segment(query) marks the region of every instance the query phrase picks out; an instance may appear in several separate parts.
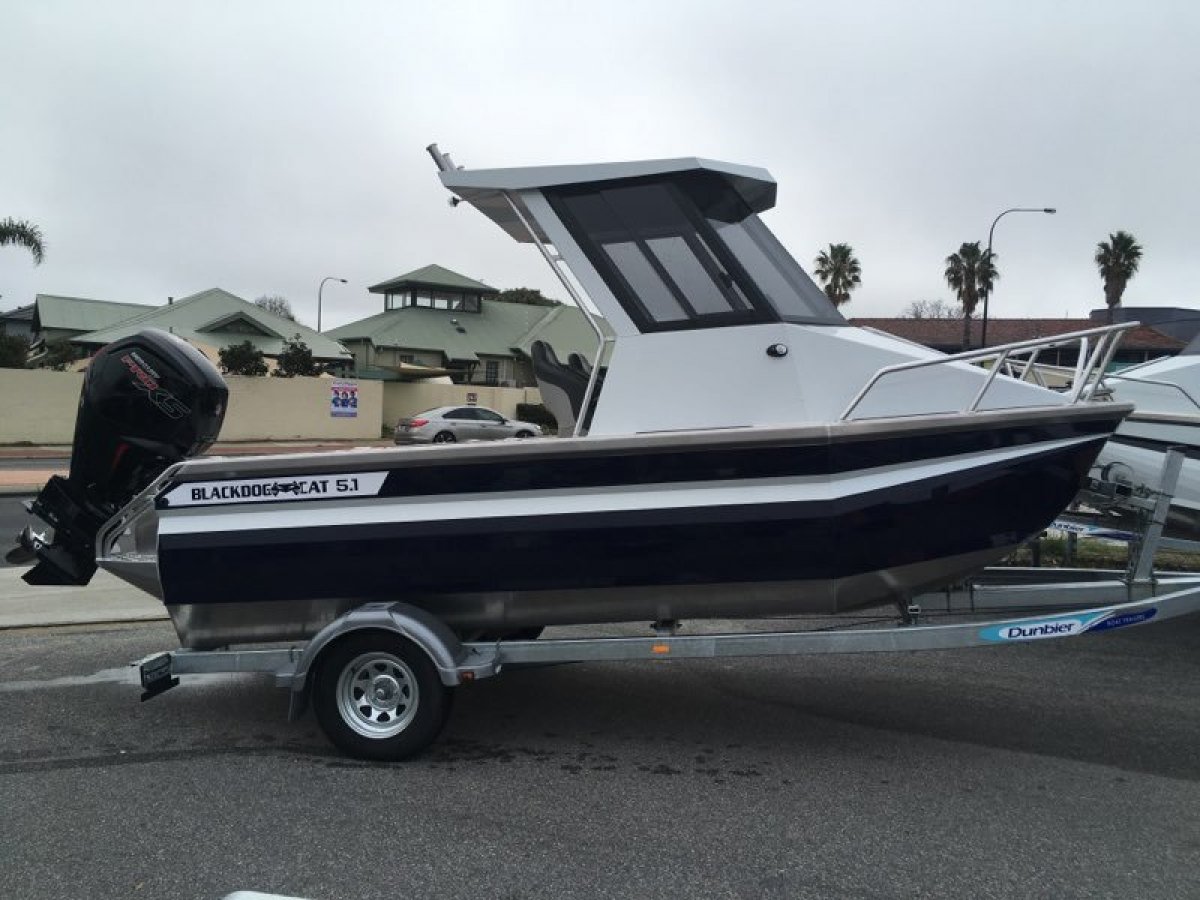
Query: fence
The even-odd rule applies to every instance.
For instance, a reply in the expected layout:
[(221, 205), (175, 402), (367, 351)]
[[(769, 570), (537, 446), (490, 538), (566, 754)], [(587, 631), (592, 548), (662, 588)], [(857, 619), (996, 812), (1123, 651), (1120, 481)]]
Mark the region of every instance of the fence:
[[(384, 425), (392, 426), (398, 418), (433, 407), (474, 402), (513, 417), (518, 403), (540, 403), (540, 396), (535, 389), (496, 388), (480, 386), (345, 380), (358, 388), (355, 416), (332, 415), (333, 410), (346, 411), (331, 404), (332, 385), (344, 382), (323, 378), (300, 378), (290, 379), (226, 376), (230, 391), (229, 405), (220, 438), (225, 441), (284, 440), (358, 440), (378, 438)], [(0, 445), (29, 444), (70, 444), (82, 382), (82, 373), (13, 369), (0, 369)]]

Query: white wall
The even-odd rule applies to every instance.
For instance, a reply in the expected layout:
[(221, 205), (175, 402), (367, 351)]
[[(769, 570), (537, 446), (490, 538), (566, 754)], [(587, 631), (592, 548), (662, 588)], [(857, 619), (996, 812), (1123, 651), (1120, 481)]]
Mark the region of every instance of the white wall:
[[(225, 376), (230, 389), (229, 406), (220, 436), (221, 441), (288, 440), (359, 440), (380, 438), (382, 424), (393, 426), (398, 418), (438, 406), (473, 402), (513, 417), (518, 403), (541, 403), (538, 390), (467, 385), (380, 382), (370, 380)], [(83, 374), (38, 370), (0, 369), (0, 444), (71, 444)], [(330, 416), (331, 387), (336, 382), (358, 385), (358, 409), (354, 419)]]
[[(383, 385), (377, 381), (346, 379), (225, 376), (230, 392), (229, 406), (220, 436), (223, 441), (311, 439), (343, 440), (380, 438)], [(356, 417), (333, 417), (330, 412), (331, 389), (335, 382), (358, 385), (358, 404)]]
[[(361, 381), (320, 378), (258, 378), (226, 376), (230, 391), (229, 405), (220, 436), (223, 441), (309, 439), (361, 440), (379, 438), (381, 433), (383, 384), (377, 381)], [(0, 369), (0, 444), (71, 444), (83, 375), (42, 370)], [(335, 383), (358, 384), (358, 406), (355, 418), (330, 416), (331, 387)]]
[(71, 444), (83, 377), (79, 372), (57, 372), (44, 370), (0, 369), (0, 444)]

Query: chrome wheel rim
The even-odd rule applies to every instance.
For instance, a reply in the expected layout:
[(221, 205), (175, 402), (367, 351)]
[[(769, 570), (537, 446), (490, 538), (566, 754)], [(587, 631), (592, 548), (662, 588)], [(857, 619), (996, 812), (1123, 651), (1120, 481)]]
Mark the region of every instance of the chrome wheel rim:
[(434, 443), (445, 443), (452, 442), (456, 439), (450, 433), (440, 433), (434, 436)]
[(386, 652), (373, 652), (359, 655), (343, 668), (336, 689), (339, 713), (347, 725), (357, 733), (367, 738), (380, 739), (395, 736), (409, 726), (415, 717), (419, 701), (419, 691), (415, 676), (407, 664), (397, 656)]

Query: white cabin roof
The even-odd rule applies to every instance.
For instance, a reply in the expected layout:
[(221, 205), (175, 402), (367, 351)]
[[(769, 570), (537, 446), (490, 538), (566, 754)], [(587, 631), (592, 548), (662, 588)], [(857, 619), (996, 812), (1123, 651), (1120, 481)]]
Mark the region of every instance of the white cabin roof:
[[(444, 186), (463, 200), (472, 204), (519, 242), (531, 242), (528, 233), (505, 199), (504, 192), (511, 192), (519, 202), (519, 192), (552, 187), (658, 175), (705, 171), (720, 174), (755, 213), (773, 208), (776, 200), (777, 183), (768, 171), (762, 168), (692, 157), (679, 158), (608, 163), (489, 169), (455, 169), (441, 172), (440, 177)], [(538, 227), (528, 215), (531, 226)], [(539, 233), (539, 239), (545, 240), (545, 236)]]

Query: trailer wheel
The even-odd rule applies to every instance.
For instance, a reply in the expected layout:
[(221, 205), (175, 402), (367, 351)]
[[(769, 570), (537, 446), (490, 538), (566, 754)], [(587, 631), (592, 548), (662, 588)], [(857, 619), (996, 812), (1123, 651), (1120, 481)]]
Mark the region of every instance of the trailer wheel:
[(441, 730), (450, 711), (452, 692), (442, 684), (430, 657), (410, 640), (394, 634), (375, 632), (352, 635), (336, 643), (326, 652), (315, 673), (313, 703), (318, 722), (332, 743), (351, 756), (375, 760), (403, 760), (429, 747)]

